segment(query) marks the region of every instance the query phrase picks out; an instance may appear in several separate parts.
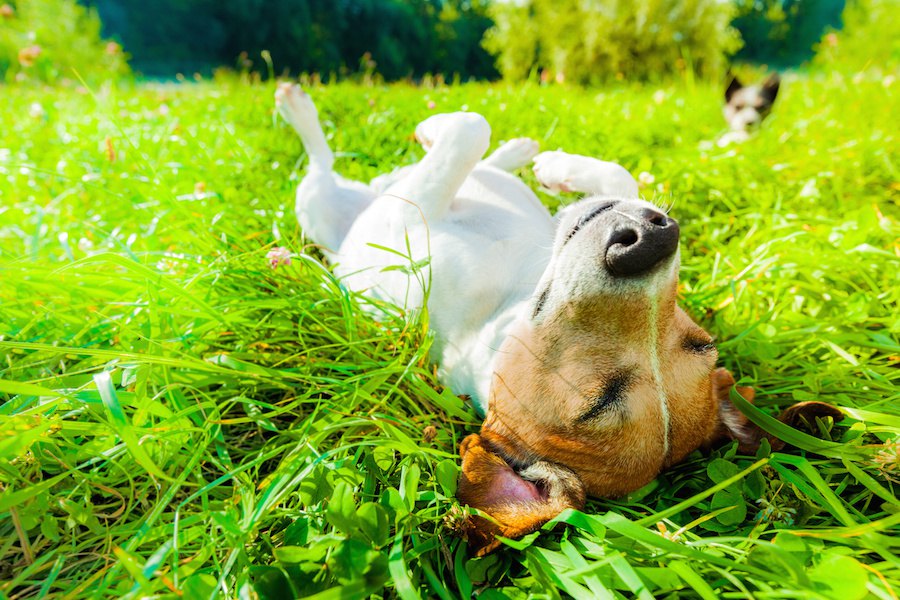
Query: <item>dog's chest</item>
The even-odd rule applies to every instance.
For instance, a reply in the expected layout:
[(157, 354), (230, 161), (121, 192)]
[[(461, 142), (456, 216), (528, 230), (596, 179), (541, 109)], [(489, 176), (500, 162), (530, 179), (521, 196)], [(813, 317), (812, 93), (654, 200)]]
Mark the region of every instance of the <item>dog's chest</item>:
[(554, 227), (551, 216), (528, 188), (510, 176), (476, 172), (464, 184), (449, 211), (440, 219), (427, 223), (401, 199), (387, 195), (379, 198), (355, 222), (341, 248), (336, 270), (350, 287), (410, 309), (421, 307), (427, 297), (430, 323), (436, 337), (432, 352), (443, 373), (443, 379), (458, 393), (471, 394), (478, 402), (486, 394), (494, 354), (508, 327), (520, 310), (519, 306), (530, 298), (550, 258)]

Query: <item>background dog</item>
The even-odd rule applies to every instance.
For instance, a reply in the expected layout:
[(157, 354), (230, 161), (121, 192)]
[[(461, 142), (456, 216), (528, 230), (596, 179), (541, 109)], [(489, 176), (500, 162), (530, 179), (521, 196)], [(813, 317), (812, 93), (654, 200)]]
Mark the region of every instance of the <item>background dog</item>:
[(770, 112), (777, 96), (780, 85), (780, 78), (778, 74), (772, 74), (760, 84), (750, 85), (744, 85), (737, 76), (733, 76), (725, 92), (725, 103), (723, 107), (723, 113), (730, 130), (718, 140), (721, 146), (729, 143), (745, 141), (753, 130), (758, 127)]

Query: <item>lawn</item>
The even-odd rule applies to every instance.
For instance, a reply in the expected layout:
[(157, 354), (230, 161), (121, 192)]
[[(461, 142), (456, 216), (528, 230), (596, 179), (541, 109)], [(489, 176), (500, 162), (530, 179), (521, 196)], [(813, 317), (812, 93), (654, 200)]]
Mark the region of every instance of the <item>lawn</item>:
[[(340, 85), (311, 87), (343, 175), (367, 179), (422, 155), (411, 134), (416, 123), (435, 111), (470, 110), (484, 113), (493, 127), (493, 142), (527, 134), (543, 146), (619, 161), (644, 180), (644, 196), (670, 208), (682, 226), (682, 305), (718, 339), (721, 363), (758, 390), (757, 403), (767, 415), (795, 401), (818, 399), (844, 408), (846, 419), (783, 432), (794, 446), (741, 457), (731, 445), (692, 457), (625, 499), (597, 500), (485, 558), (471, 559), (453, 527), (464, 513), (454, 498), (460, 440), (480, 425), (472, 407), (441, 386), (426, 358), (430, 339), (421, 319), (373, 321), (359, 308), (364, 302), (333, 277), (298, 228), (291, 205), (306, 162), (297, 136), (273, 114), (273, 85), (234, 79), (178, 85), (124, 85), (96, 89), (0, 87), (0, 598), (218, 597), (425, 598), (615, 598), (895, 598), (900, 584), (900, 407), (900, 182), (896, 117), (900, 112), (898, 82), (831, 75), (788, 77), (764, 130), (744, 145), (721, 148), (709, 143), (723, 131), (719, 86), (688, 81), (659, 87), (624, 84), (603, 89), (475, 84), (427, 87)], [(292, 251), (292, 264), (271, 269), (265, 255), (275, 245)], [(552, 207), (575, 198), (542, 196)]]

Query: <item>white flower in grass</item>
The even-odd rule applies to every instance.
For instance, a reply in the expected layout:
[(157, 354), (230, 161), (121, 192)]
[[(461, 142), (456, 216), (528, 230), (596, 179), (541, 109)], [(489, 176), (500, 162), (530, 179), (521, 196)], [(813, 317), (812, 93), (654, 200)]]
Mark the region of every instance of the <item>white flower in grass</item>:
[(41, 104), (37, 102), (32, 102), (29, 107), (29, 116), (34, 119), (40, 119), (44, 118), (46, 114), (45, 110)]
[(638, 181), (639, 187), (644, 188), (652, 185), (655, 181), (655, 177), (650, 173), (646, 171), (642, 171), (638, 176)]
[(179, 262), (172, 258), (166, 257), (161, 259), (157, 262), (155, 266), (157, 270), (161, 272), (173, 275), (177, 273), (177, 270), (179, 266)]
[(666, 92), (661, 89), (654, 91), (652, 98), (655, 104), (660, 105), (665, 101), (666, 97)]
[(78, 249), (82, 252), (87, 253), (93, 249), (94, 245), (92, 241), (85, 237), (79, 239), (77, 245)]
[(275, 247), (268, 252), (266, 256), (270, 266), (273, 270), (282, 265), (291, 265), (291, 253), (286, 247), (282, 247)]

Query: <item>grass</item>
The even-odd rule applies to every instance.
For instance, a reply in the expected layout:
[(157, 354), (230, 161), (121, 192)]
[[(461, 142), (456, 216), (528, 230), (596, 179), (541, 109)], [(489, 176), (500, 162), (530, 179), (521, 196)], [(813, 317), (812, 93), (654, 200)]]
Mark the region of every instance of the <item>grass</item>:
[[(816, 398), (846, 408), (846, 420), (782, 432), (796, 447), (746, 458), (729, 446), (687, 460), (626, 499), (590, 501), (584, 513), (568, 512), (542, 531), (482, 559), (471, 559), (452, 529), (461, 511), (454, 498), (458, 442), (480, 424), (472, 409), (440, 385), (426, 359), (429, 339), (422, 322), (372, 321), (306, 244), (291, 212), (293, 193), (305, 164), (298, 138), (272, 115), (274, 87), (232, 80), (179, 86), (111, 86), (87, 94), (71, 89), (4, 88), (0, 99), (0, 598), (216, 597), (423, 598), (616, 598), (894, 598), (899, 587), (900, 375), (900, 219), (896, 129), (897, 85), (831, 74), (786, 81), (774, 113), (758, 136), (744, 145), (723, 149), (707, 144), (722, 131), (718, 87), (699, 83), (657, 88), (625, 85), (604, 90), (476, 85), (430, 88), (339, 85), (312, 89), (344, 175), (366, 179), (421, 155), (409, 133), (431, 111), (470, 109), (486, 114), (496, 141), (524, 134), (538, 138), (542, 146), (613, 159), (656, 178), (643, 192), (671, 208), (683, 231), (682, 305), (718, 338), (723, 364), (759, 391), (757, 420), (792, 402)], [(264, 255), (274, 245), (288, 246), (295, 255), (292, 264), (271, 270)]]

